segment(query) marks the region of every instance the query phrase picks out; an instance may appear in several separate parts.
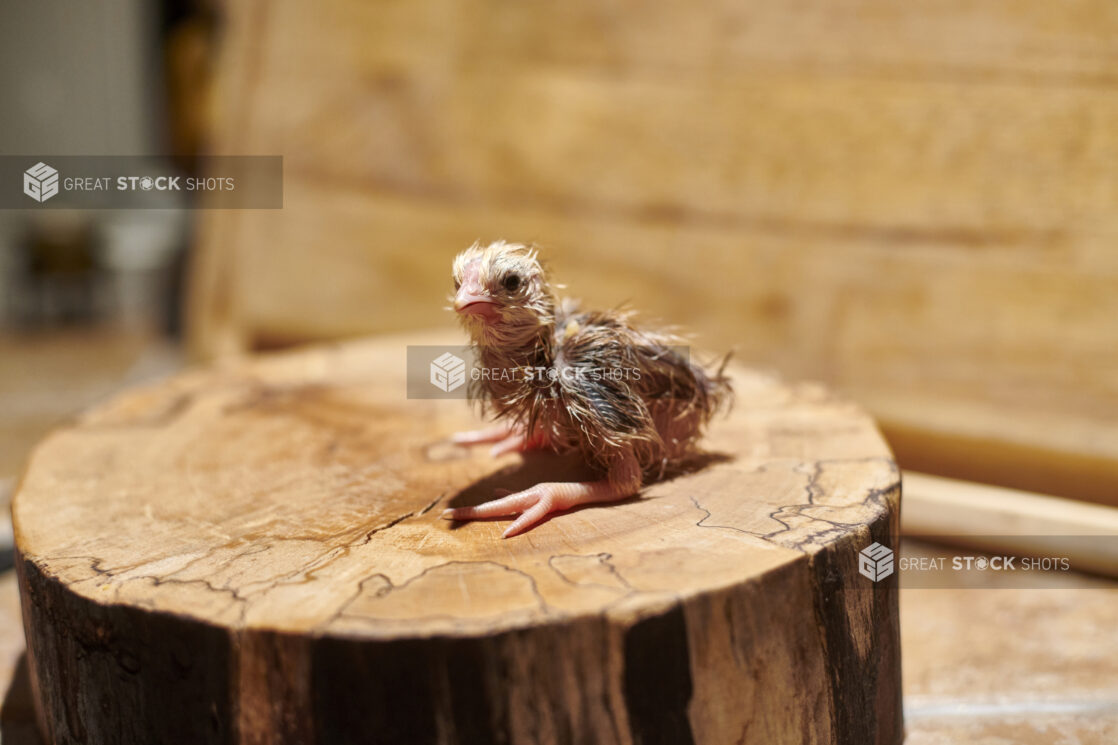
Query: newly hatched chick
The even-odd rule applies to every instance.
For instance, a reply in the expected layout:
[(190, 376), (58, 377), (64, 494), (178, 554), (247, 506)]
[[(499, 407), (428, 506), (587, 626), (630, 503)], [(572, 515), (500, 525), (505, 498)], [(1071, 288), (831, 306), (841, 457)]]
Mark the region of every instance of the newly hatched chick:
[(502, 423), (499, 427), (456, 435), (455, 442), (464, 445), (495, 443), (494, 454), (545, 448), (561, 453), (576, 452), (603, 474), (602, 480), (587, 482), (544, 482), (517, 493), (511, 493), (477, 506), (447, 509), (442, 515), (454, 521), (520, 514), (503, 534), (507, 538), (529, 529), (549, 513), (587, 503), (617, 500), (636, 494), (645, 480), (688, 455), (712, 414), (731, 399), (731, 386), (720, 370), (712, 374), (687, 359), (682, 340), (668, 333), (634, 328), (629, 311), (580, 312), (573, 303), (557, 301), (534, 248), (524, 245), (499, 241), (483, 247), (477, 243), (458, 255), (453, 264), (454, 308), (478, 350), (481, 376), (471, 383), (473, 396)]

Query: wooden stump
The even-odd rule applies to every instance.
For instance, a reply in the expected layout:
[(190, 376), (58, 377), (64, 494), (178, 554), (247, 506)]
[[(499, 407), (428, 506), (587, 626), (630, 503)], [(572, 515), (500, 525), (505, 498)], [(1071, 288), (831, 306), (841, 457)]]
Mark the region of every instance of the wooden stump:
[(260, 743), (900, 743), (902, 739), (896, 575), (875, 582), (858, 575), (858, 553), (874, 541), (896, 547), (901, 483), (889, 451), (866, 414), (815, 385), (786, 385), (756, 372), (736, 370), (737, 405), (704, 442), (709, 454), (691, 472), (647, 487), (639, 498), (560, 514), (520, 538), (501, 540), (502, 521), (454, 525), (438, 518), (443, 507), (487, 500), (495, 487), (578, 476), (579, 465), (551, 455), (490, 457), (446, 444), (449, 433), (478, 425), (465, 401), (414, 400), (404, 396), (405, 346), (416, 339), (387, 339), (269, 357), (189, 374), (111, 401), (49, 437), (34, 454), (13, 505), (24, 618), (41, 727), (49, 741), (93, 743), (233, 742)]

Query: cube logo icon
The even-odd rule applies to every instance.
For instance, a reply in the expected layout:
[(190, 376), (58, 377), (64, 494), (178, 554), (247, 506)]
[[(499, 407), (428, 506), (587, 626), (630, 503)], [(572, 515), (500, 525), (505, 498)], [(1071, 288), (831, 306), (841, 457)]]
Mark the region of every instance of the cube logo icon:
[(59, 179), (58, 171), (42, 162), (39, 162), (24, 172), (23, 190), (26, 195), (39, 202), (44, 202), (58, 193), (59, 189), (58, 183)]
[(435, 359), (430, 366), (430, 383), (442, 391), (449, 393), (463, 385), (465, 381), (465, 362), (460, 358), (449, 352), (446, 352)]
[(859, 573), (871, 580), (876, 582), (890, 576), (894, 571), (894, 552), (876, 541), (859, 553)]

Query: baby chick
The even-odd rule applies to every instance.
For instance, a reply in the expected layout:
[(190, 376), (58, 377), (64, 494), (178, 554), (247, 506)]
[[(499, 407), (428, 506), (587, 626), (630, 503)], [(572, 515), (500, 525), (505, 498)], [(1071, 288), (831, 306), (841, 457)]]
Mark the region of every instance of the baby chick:
[(481, 376), (471, 383), (473, 398), (503, 423), (498, 427), (455, 435), (454, 441), (462, 445), (494, 443), (493, 454), (544, 448), (561, 453), (576, 452), (604, 476), (601, 480), (586, 482), (545, 482), (516, 493), (500, 490), (497, 499), (475, 506), (446, 509), (443, 518), (461, 520), (520, 514), (502, 534), (507, 538), (529, 529), (551, 512), (589, 503), (615, 501), (636, 494), (644, 482), (687, 455), (713, 414), (731, 399), (731, 388), (721, 369), (713, 374), (686, 359), (681, 339), (664, 332), (635, 328), (630, 311), (580, 312), (575, 303), (557, 301), (534, 247), (499, 241), (484, 247), (477, 243), (458, 255), (453, 264), (454, 308), (478, 351)]

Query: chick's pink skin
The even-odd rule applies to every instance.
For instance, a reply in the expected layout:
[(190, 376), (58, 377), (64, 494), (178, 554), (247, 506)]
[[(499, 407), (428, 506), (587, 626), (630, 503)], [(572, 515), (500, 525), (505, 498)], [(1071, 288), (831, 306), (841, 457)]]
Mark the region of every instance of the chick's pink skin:
[[(479, 505), (446, 509), (441, 515), (445, 519), (460, 521), (520, 515), (503, 533), (502, 538), (509, 538), (529, 530), (553, 512), (572, 508), (584, 504), (619, 500), (635, 494), (640, 488), (640, 473), (632, 457), (624, 459), (612, 469), (606, 479), (589, 482), (543, 482), (523, 491), (512, 493), (505, 489), (496, 490), (497, 498)], [(481, 259), (475, 259), (465, 266), (454, 300), (454, 309), (461, 316), (475, 316), (487, 325), (502, 323), (497, 300), (489, 289), (483, 286), (480, 276)], [(451, 441), (463, 446), (494, 443), (490, 453), (495, 456), (508, 453), (548, 448), (546, 437), (541, 434), (533, 436), (505, 425), (456, 434)]]
[(442, 516), (451, 520), (466, 520), (516, 515), (520, 515), (502, 534), (502, 538), (510, 538), (526, 531), (537, 524), (552, 512), (569, 509), (584, 504), (614, 501), (633, 495), (637, 489), (614, 485), (609, 479), (590, 482), (543, 482), (523, 491), (512, 493), (505, 489), (495, 490), (498, 498), (476, 506), (446, 509)]
[(496, 303), (494, 299), (482, 285), (479, 276), (479, 261), (475, 260), (468, 265), (465, 271), (463, 280), (456, 294), (454, 302), (454, 310), (461, 315), (476, 315), (488, 321), (497, 320)]

